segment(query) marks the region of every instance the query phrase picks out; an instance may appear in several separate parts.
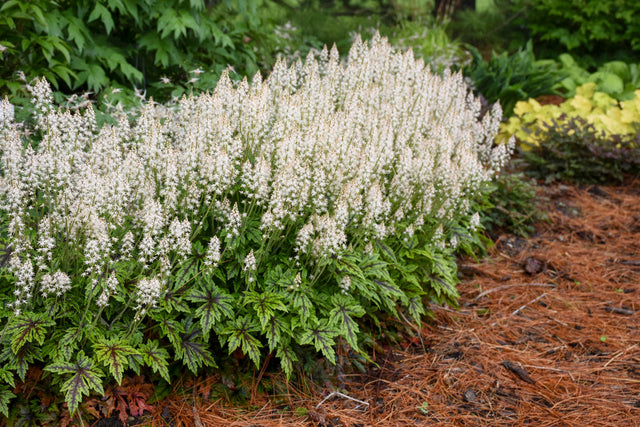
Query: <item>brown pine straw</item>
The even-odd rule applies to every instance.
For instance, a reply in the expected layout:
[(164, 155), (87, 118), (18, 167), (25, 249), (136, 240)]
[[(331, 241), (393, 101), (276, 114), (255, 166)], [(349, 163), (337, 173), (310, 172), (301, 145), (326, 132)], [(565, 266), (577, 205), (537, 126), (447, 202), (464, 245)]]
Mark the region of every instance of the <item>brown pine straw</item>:
[[(489, 257), (477, 263), (471, 259), (460, 260), (460, 311), (434, 306), (435, 319), (421, 328), (421, 340), (408, 340), (406, 350), (391, 348), (375, 355), (378, 367), (372, 365), (366, 374), (349, 376), (341, 392), (368, 403), (369, 407), (337, 396), (317, 406), (334, 389), (297, 388), (291, 383), (285, 396), (254, 395), (250, 407), (239, 407), (185, 393), (166, 402), (172, 422), (155, 415), (156, 425), (223, 426), (401, 426), (426, 425), (451, 426), (607, 426), (640, 425), (640, 180), (636, 179), (617, 187), (555, 185), (539, 189), (538, 207), (547, 211), (551, 222), (538, 224), (536, 235), (526, 240), (505, 234), (499, 238)], [(306, 408), (307, 415), (296, 415), (294, 408)], [(530, 378), (529, 382), (514, 371)]]

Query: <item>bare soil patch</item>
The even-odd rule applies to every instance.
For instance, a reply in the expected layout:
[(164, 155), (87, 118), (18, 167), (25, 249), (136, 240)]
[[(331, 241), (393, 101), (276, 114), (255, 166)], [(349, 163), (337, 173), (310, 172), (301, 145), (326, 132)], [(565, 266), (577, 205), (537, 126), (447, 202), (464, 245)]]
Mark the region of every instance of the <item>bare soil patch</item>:
[(640, 425), (640, 180), (636, 179), (618, 187), (555, 185), (540, 188), (538, 208), (547, 211), (551, 222), (538, 224), (536, 234), (528, 239), (506, 234), (500, 235), (488, 258), (476, 262), (472, 259), (460, 260), (460, 311), (434, 306), (435, 319), (423, 326), (419, 338), (408, 339), (404, 348), (390, 348), (374, 355), (378, 366), (371, 365), (366, 373), (347, 377), (343, 393), (366, 404), (336, 395), (322, 402), (333, 390), (328, 386), (323, 390), (290, 386), (285, 396), (253, 395), (249, 409), (196, 397), (207, 381), (219, 381), (213, 377), (191, 385), (191, 392), (172, 398), (153, 416), (158, 425), (308, 426), (348, 426), (471, 425), (601, 426)]

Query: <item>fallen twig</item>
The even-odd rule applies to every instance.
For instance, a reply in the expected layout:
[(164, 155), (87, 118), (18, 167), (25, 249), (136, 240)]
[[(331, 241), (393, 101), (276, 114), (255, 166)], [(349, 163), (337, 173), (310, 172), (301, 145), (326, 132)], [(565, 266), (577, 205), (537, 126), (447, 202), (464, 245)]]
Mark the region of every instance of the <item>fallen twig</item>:
[(369, 404), (369, 403), (349, 396), (343, 393), (337, 391), (333, 391), (320, 402), (315, 408), (317, 409), (326, 401), (331, 398), (335, 396), (337, 396), (351, 400), (367, 406), (368, 408)]
[(487, 295), (493, 292), (499, 291), (515, 287), (529, 286), (536, 287), (534, 286), (543, 287), (550, 287), (554, 288), (557, 286), (553, 284), (543, 283), (525, 283), (521, 284), (515, 284), (505, 285), (490, 289), (480, 293), (473, 300), (474, 302)]
[(527, 303), (517, 309), (512, 313), (511, 313), (510, 317), (515, 315), (519, 313), (522, 310), (527, 307), (527, 306), (536, 302), (545, 296), (549, 294), (548, 293), (544, 293)]
[(616, 314), (627, 315), (629, 316), (634, 314), (637, 312), (634, 310), (629, 308), (623, 307), (606, 306), (604, 309), (605, 311)]

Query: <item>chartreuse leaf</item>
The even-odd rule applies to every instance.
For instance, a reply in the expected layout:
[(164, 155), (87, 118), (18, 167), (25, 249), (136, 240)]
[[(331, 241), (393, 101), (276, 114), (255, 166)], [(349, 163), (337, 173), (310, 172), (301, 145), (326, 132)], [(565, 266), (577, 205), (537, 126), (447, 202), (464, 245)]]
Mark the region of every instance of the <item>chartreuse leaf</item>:
[(43, 343), (46, 333), (46, 328), (55, 325), (55, 322), (47, 318), (45, 314), (41, 313), (25, 313), (13, 319), (7, 329), (11, 334), (11, 348), (15, 355), (17, 354), (20, 348), (26, 344), (34, 341), (41, 345)]
[(82, 329), (77, 327), (68, 329), (58, 343), (58, 349), (59, 353), (65, 361), (70, 360), (73, 354), (78, 347), (78, 342), (83, 338)]
[(139, 349), (142, 355), (145, 365), (151, 367), (153, 371), (160, 374), (163, 379), (170, 383), (170, 380), (168, 368), (168, 361), (169, 353), (163, 348), (159, 347), (159, 344), (157, 340), (149, 340), (145, 343), (140, 345)]
[(126, 340), (122, 338), (103, 339), (103, 338), (93, 345), (96, 358), (98, 362), (104, 364), (108, 369), (110, 374), (115, 378), (116, 382), (120, 385), (123, 377), (124, 371), (128, 366), (128, 356), (138, 354), (138, 353), (134, 348), (127, 344)]
[(276, 353), (276, 357), (280, 358), (281, 367), (287, 378), (291, 378), (290, 377), (293, 371), (293, 363), (297, 361), (298, 359), (295, 353), (291, 348), (288, 342), (277, 347)]
[(425, 314), (425, 310), (424, 305), (422, 302), (422, 297), (417, 296), (410, 299), (407, 306), (409, 313), (415, 322), (419, 325), (421, 320), (421, 316)]
[(61, 389), (65, 394), (65, 400), (72, 415), (75, 412), (82, 400), (83, 395), (88, 395), (92, 389), (101, 395), (104, 394), (101, 378), (103, 375), (101, 371), (95, 367), (90, 358), (86, 356), (82, 350), (78, 354), (77, 361), (74, 363), (65, 361), (51, 364), (45, 367), (45, 370), (59, 375), (72, 374), (71, 378), (64, 382)]
[(4, 415), (5, 417), (9, 417), (9, 403), (11, 399), (16, 396), (5, 385), (0, 388), (0, 413)]
[(270, 351), (272, 351), (283, 341), (284, 337), (283, 335), (290, 336), (290, 329), (285, 321), (278, 316), (273, 316), (269, 322), (263, 330), (266, 336)]
[(329, 323), (338, 329), (339, 334), (344, 337), (349, 344), (354, 350), (359, 351), (357, 339), (359, 328), (353, 317), (360, 317), (365, 314), (365, 310), (350, 296), (339, 294), (335, 294), (331, 298), (333, 308), (329, 314)]
[(327, 319), (322, 319), (313, 323), (315, 323), (314, 327), (305, 328), (299, 340), (300, 344), (313, 344), (316, 350), (321, 352), (331, 363), (336, 364), (336, 356), (334, 348), (335, 343), (334, 339), (339, 333), (336, 329), (336, 327), (331, 325)]
[(181, 341), (181, 336), (185, 331), (183, 325), (170, 317), (166, 312), (157, 312), (152, 314), (153, 319), (160, 327), (163, 336), (168, 338), (173, 346), (177, 353), (179, 352), (182, 344)]
[(9, 369), (7, 365), (0, 367), (0, 381), (9, 385), (12, 387), (15, 387), (15, 382), (13, 373)]
[(228, 335), (227, 342), (230, 354), (240, 347), (243, 353), (247, 355), (258, 367), (260, 358), (260, 348), (262, 345), (259, 340), (251, 334), (255, 332), (259, 332), (260, 328), (253, 319), (248, 316), (243, 316), (229, 322), (222, 331), (223, 334)]
[(292, 302), (293, 306), (297, 311), (296, 315), (299, 316), (301, 324), (305, 325), (310, 318), (315, 316), (315, 310), (313, 305), (308, 295), (311, 290), (301, 291), (302, 290), (297, 290), (292, 293)]
[(198, 287), (193, 289), (186, 299), (195, 303), (201, 303), (195, 312), (195, 318), (199, 319), (204, 339), (208, 340), (209, 333), (214, 324), (224, 318), (228, 318), (233, 317), (233, 307), (232, 309), (233, 298), (229, 295), (225, 293), (215, 285), (211, 279), (207, 279)]
[(282, 296), (272, 292), (267, 291), (258, 293), (259, 292), (250, 291), (245, 294), (244, 304), (250, 304), (255, 311), (257, 315), (263, 330), (278, 310), (285, 312), (288, 311), (282, 300)]

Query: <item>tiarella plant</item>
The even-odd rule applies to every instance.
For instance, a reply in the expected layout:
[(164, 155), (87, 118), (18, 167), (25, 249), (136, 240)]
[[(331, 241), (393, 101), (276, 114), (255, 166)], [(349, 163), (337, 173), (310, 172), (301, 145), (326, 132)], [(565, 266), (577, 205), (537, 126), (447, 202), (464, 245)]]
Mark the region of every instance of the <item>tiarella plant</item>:
[(290, 65), (278, 62), (269, 77), (233, 83), (225, 72), (212, 93), (184, 98), (171, 107), (148, 102), (132, 121), (124, 111), (98, 128), (92, 108), (74, 113), (55, 108), (47, 81), (37, 81), (30, 87), (36, 108), (35, 129), (27, 130), (14, 123), (12, 105), (5, 99), (0, 108), (2, 235), (6, 260), (0, 285), (0, 410), (6, 414), (13, 382), (24, 379), (29, 365), (39, 362), (65, 397), (72, 414), (88, 392), (102, 393), (104, 381), (122, 382), (124, 372), (150, 369), (170, 382), (170, 363), (183, 364), (193, 372), (215, 365), (216, 353), (240, 351), (257, 365), (267, 352), (274, 354), (289, 376), (301, 350), (312, 348), (335, 364), (337, 339), (362, 353), (359, 318), (386, 313), (419, 321), (427, 302), (456, 304), (454, 250), (476, 235), (480, 217), (470, 210), (472, 200), (505, 162), (512, 146), (492, 144), (502, 116), (499, 105), (480, 118), (481, 103), (470, 93), (460, 74), (435, 75), (409, 52), (398, 53), (378, 35), (368, 44), (357, 39), (344, 64), (335, 49)]

